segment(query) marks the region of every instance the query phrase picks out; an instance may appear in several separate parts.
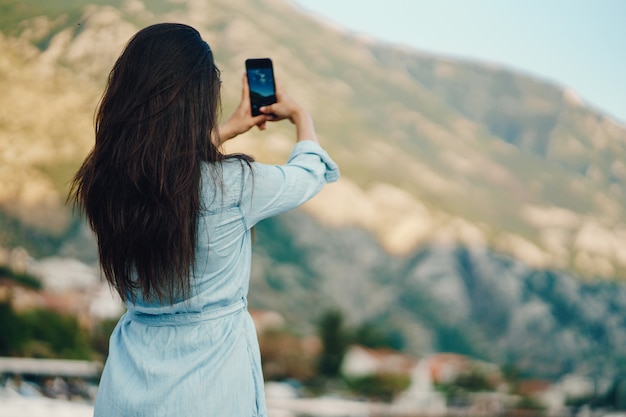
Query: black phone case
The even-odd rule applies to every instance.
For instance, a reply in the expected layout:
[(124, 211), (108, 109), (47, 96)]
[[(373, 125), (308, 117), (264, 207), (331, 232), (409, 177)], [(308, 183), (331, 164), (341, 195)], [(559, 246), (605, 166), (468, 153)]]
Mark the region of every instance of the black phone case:
[(261, 114), (259, 108), (276, 102), (275, 82), (272, 61), (268, 58), (246, 59), (246, 72), (248, 79), (248, 85), (250, 93), (251, 111), (252, 116), (257, 116)]

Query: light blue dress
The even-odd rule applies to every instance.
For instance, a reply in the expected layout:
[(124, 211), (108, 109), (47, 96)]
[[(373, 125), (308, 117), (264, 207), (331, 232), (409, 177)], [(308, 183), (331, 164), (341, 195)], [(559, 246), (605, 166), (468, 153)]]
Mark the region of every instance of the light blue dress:
[(255, 328), (246, 306), (251, 264), (251, 228), (259, 221), (297, 207), (318, 193), (325, 183), (337, 180), (339, 173), (337, 166), (322, 148), (312, 140), (300, 141), (293, 147), (288, 163), (284, 165), (267, 165), (254, 162), (251, 169), (245, 162), (233, 159), (223, 163), (223, 191), (214, 185), (208, 165), (203, 173), (202, 194), (205, 208), (199, 217), (197, 251), (191, 298), (170, 305), (156, 305), (140, 300), (135, 305), (128, 303), (126, 312), (117, 325), (110, 338), (110, 351), (100, 382), (95, 405), (95, 416), (137, 417), (182, 416), (188, 417), (203, 416), (238, 417), (267, 416), (259, 348)]

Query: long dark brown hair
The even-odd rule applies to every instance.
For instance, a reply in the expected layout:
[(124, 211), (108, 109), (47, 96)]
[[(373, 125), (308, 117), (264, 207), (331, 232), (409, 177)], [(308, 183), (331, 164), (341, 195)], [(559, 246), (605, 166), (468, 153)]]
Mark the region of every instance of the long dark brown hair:
[(135, 302), (137, 293), (141, 293), (144, 299), (172, 302), (184, 298), (189, 292), (196, 246), (198, 214), (202, 205), (200, 197), (201, 167), (204, 162), (219, 162), (226, 158), (211, 140), (217, 131), (217, 119), (220, 108), (220, 80), (211, 49), (194, 28), (180, 24), (163, 23), (150, 26), (138, 32), (129, 42), (112, 69), (95, 117), (96, 144), (73, 179), (68, 200), (83, 209), (97, 238), (101, 267), (106, 278), (124, 300)]

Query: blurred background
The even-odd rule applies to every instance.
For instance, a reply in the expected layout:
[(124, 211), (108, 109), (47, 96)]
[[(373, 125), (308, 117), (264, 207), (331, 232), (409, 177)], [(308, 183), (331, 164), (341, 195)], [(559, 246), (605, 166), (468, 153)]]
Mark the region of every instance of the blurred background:
[[(69, 399), (61, 415), (88, 415), (113, 326), (123, 311), (120, 303), (100, 277), (95, 240), (80, 215), (65, 204), (68, 183), (93, 144), (93, 115), (110, 70), (125, 43), (139, 29), (155, 22), (178, 21), (197, 27), (214, 51), (223, 82), (223, 114), (228, 116), (240, 97), (244, 60), (249, 57), (271, 57), (278, 80), (312, 112), (322, 144), (341, 166), (342, 178), (300, 209), (257, 225), (249, 300), (260, 338), (269, 405), (273, 416), (336, 415), (494, 415), (522, 410), (540, 415), (602, 414), (626, 409), (626, 221), (626, 87), (622, 74), (626, 73), (626, 5), (621, 1), (585, 2), (458, 1), (152, 0), (0, 0), (0, 416), (20, 415), (17, 410)], [(248, 153), (264, 163), (284, 163), (293, 142), (293, 129), (287, 122), (243, 135), (226, 150)]]

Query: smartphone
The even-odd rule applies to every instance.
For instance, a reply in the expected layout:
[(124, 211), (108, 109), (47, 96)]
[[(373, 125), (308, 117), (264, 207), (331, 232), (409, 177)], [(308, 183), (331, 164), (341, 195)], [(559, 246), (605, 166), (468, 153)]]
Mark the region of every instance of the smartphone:
[(251, 107), (251, 113), (253, 117), (262, 114), (259, 110), (260, 107), (276, 103), (276, 95), (275, 82), (272, 61), (268, 58), (253, 58), (245, 60), (245, 65), (250, 95)]

